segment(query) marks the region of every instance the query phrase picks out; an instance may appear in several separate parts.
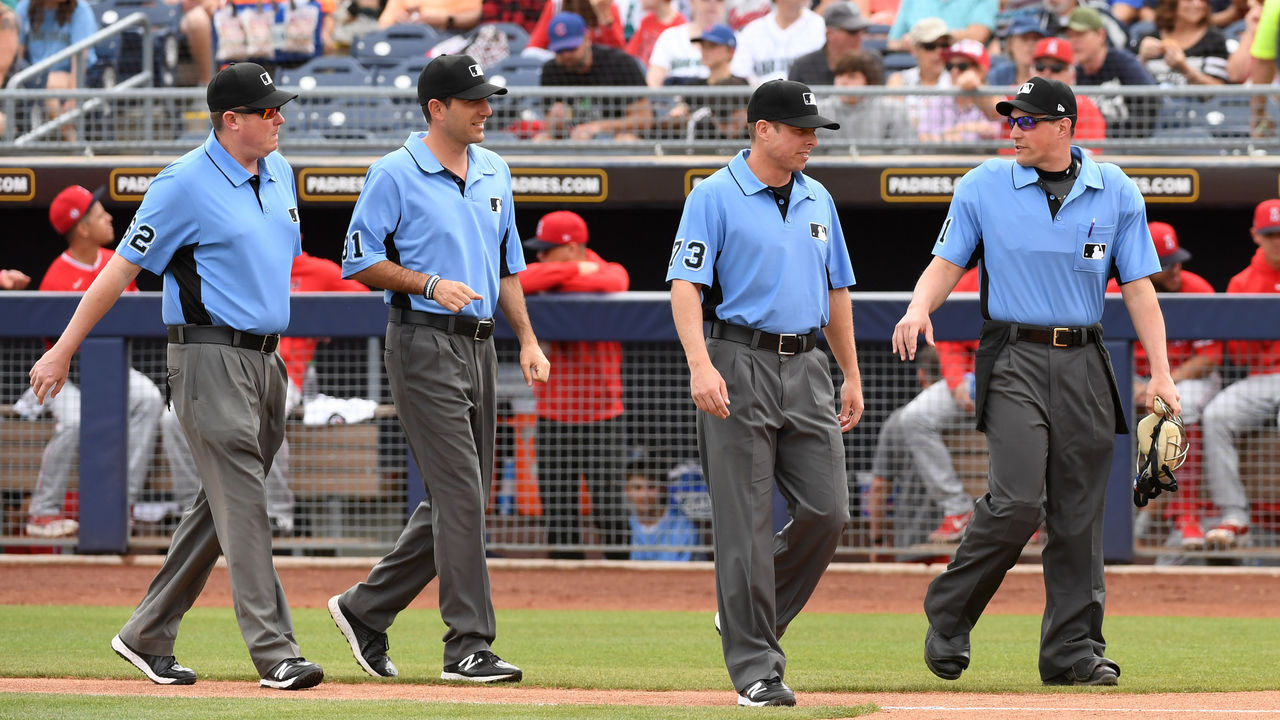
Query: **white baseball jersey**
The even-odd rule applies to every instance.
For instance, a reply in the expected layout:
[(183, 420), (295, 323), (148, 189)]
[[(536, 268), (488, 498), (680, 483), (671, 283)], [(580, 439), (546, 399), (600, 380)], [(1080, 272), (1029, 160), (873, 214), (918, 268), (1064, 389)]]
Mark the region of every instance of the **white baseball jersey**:
[(707, 78), (710, 70), (702, 63), (701, 48), (692, 42), (688, 23), (665, 29), (656, 40), (649, 59), (649, 65), (664, 68), (667, 72), (667, 78)]
[(755, 86), (772, 79), (786, 79), (789, 69), (796, 58), (822, 48), (825, 44), (825, 23), (821, 16), (805, 8), (797, 20), (785, 29), (778, 26), (776, 12), (751, 22), (739, 32), (736, 52), (731, 64), (732, 75), (746, 78)]

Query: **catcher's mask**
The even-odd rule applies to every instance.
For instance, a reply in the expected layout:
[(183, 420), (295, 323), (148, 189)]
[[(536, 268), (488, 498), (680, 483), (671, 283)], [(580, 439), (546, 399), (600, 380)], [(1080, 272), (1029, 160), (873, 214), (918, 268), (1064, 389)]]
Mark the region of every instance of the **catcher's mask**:
[(1154, 412), (1143, 419), (1138, 426), (1138, 450), (1136, 473), (1133, 483), (1133, 499), (1136, 507), (1143, 507), (1163, 491), (1176, 492), (1177, 484), (1173, 472), (1184, 464), (1189, 448), (1185, 427), (1180, 416), (1174, 416), (1164, 401), (1156, 396)]

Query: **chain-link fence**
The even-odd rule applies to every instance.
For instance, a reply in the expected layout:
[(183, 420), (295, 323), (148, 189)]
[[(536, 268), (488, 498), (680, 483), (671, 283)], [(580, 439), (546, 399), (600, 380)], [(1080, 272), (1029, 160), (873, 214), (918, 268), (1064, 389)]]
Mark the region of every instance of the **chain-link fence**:
[[(682, 351), (668, 330), (638, 341), (634, 327), (583, 320), (579, 328), (541, 318), (556, 300), (537, 297), (530, 307), (555, 368), (567, 373), (554, 391), (534, 393), (522, 382), (515, 341), (499, 338), (498, 439), (488, 514), (490, 549), (524, 556), (692, 559), (710, 557), (709, 502), (698, 463), (694, 408), (688, 397), (688, 370)], [(854, 299), (859, 315), (859, 357), (867, 407), (862, 422), (845, 436), (851, 515), (839, 552), (845, 559), (935, 559), (953, 552), (974, 500), (986, 492), (986, 440), (972, 428), (968, 342), (940, 343), (938, 353), (922, 352), (914, 363), (899, 362), (884, 339), (899, 309), (886, 299)], [(1133, 438), (1117, 438), (1118, 490), (1107, 509), (1126, 521), (1108, 525), (1108, 536), (1126, 542), (1132, 513), (1132, 555), (1167, 563), (1236, 561), (1273, 563), (1280, 558), (1280, 432), (1280, 378), (1270, 346), (1251, 341), (1221, 343), (1221, 363), (1179, 384), (1193, 453), (1178, 475), (1180, 490), (1135, 513), (1128, 501), (1127, 481), (1132, 477)], [(398, 534), (422, 481), (411, 463), (383, 375), (380, 338), (344, 336), (317, 344), (287, 427), (287, 442), (266, 485), (279, 551), (316, 554), (375, 554), (387, 550)], [(45, 348), (42, 339), (9, 337), (0, 341), (0, 491), (5, 513), (0, 545), (7, 552), (44, 548), (77, 548), (77, 518), (102, 509), (79, 505), (91, 483), (103, 482), (103, 469), (78, 463), (80, 407), (73, 387), (42, 409), (25, 397), (26, 371)], [(161, 339), (140, 337), (129, 342), (129, 406), (104, 409), (127, 423), (129, 546), (136, 550), (162, 549), (197, 488), (181, 438), (164, 406), (165, 357)], [(636, 293), (635, 303), (657, 319), (665, 307), (652, 293)], [(1124, 388), (1137, 376), (1118, 354), (1117, 367)], [(595, 326), (603, 335), (576, 340)], [(361, 298), (364, 307), (381, 307), (375, 298)], [(1037, 553), (1039, 535), (1027, 547)]]
[[(585, 151), (645, 155), (733, 152), (747, 144), (745, 114), (749, 87), (558, 87), (512, 86), (506, 95), (490, 97), (493, 114), (486, 124), (486, 146), (501, 152), (560, 153)], [(1236, 155), (1263, 154), (1280, 150), (1271, 119), (1277, 115), (1271, 88), (1236, 86), (1157, 87), (1153, 86), (1097, 86), (1076, 88), (1094, 110), (1079, 120), (1076, 143), (1105, 154)], [(202, 143), (210, 126), (203, 88), (119, 88), (64, 90), (9, 89), (5, 92), (0, 109), (9, 119), (0, 152), (115, 153), (181, 153)], [(843, 125), (839, 131), (819, 130), (819, 154), (991, 153), (1011, 148), (1008, 124), (992, 110), (995, 100), (1011, 95), (1012, 87), (986, 87), (969, 94), (953, 88), (814, 87), (818, 109)], [(330, 65), (349, 65), (344, 73), (310, 73), (307, 67), (280, 73), (280, 84), (298, 92), (299, 98), (285, 107), (281, 141), (282, 152), (381, 153), (402, 144), (408, 133), (426, 128), (415, 94), (416, 73), (363, 70), (352, 58), (322, 58)], [(56, 108), (73, 106), (80, 110), (58, 116)]]

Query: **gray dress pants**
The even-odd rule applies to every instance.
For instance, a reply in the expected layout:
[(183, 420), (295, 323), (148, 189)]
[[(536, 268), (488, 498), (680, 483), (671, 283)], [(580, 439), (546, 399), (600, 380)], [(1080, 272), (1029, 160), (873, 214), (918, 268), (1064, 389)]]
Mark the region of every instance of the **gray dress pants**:
[(444, 638), (444, 665), (452, 664), (477, 651), (489, 649), (497, 633), (485, 552), (485, 512), (492, 480), (496, 423), (496, 353), (492, 340), (481, 341), (428, 326), (391, 322), (387, 328), (385, 358), (392, 395), (411, 451), (423, 477), (428, 497), (413, 513), (392, 551), (378, 562), (366, 580), (345, 591), (342, 604), (365, 625), (384, 632), (433, 578), (439, 577), (439, 608), (447, 629)]
[(1042, 555), (1046, 600), (1041, 632), (1039, 669), (1043, 680), (1062, 674), (1083, 658), (1104, 654), (1105, 641), (1101, 632), (1105, 599), (1102, 546), (1104, 496), (1114, 449), (1115, 415), (1109, 368), (1097, 344), (1065, 348), (1012, 340), (995, 359), (984, 409), (985, 429), (990, 450), (989, 491), (976, 504), (973, 519), (949, 567), (931, 583), (923, 604), (931, 626), (947, 638), (966, 637), (1042, 520), (1042, 497), (1048, 538)]
[[(739, 691), (758, 680), (784, 676), (786, 659), (777, 639), (809, 599), (836, 550), (840, 535), (850, 516), (843, 440), (836, 417), (835, 395), (825, 353), (818, 350), (787, 356), (722, 339), (707, 339), (709, 356), (727, 385), (731, 415), (723, 420), (699, 411), (697, 418), (699, 450), (712, 504), (716, 586), (723, 654), (731, 680)], [(790, 520), (780, 532), (773, 534), (773, 491), (775, 483), (787, 503)]]
[(220, 552), (226, 556), (235, 614), (254, 665), (261, 677), (282, 660), (301, 655), (293, 634), (291, 614), (272, 560), (272, 536), (266, 508), (265, 478), (284, 436), (286, 378), (285, 365), (278, 354), (205, 343), (168, 344), (168, 372), (173, 404), (198, 470), (202, 488), (174, 534), (165, 562), (120, 634), (127, 645), (145, 654), (172, 655), (180, 620), (200, 594)]

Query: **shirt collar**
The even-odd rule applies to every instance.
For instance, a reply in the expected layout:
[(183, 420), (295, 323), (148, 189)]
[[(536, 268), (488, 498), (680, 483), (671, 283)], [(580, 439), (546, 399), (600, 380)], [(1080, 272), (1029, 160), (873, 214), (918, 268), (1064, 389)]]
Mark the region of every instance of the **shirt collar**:
[[(1085, 187), (1103, 189), (1103, 182), (1101, 170), (1095, 161), (1078, 146), (1071, 146), (1072, 156), (1080, 161), (1081, 165), (1078, 177), (1083, 180)], [(1039, 177), (1035, 168), (1020, 165), (1015, 161), (1013, 165), (1013, 180), (1015, 189), (1034, 184), (1038, 181)]]
[[(423, 141), (428, 132), (422, 131), (411, 133), (405, 142), (404, 146), (421, 170), (427, 173), (438, 173), (446, 170)], [(469, 180), (477, 173), (488, 175), (494, 175), (496, 171), (488, 158), (476, 152), (475, 145), (468, 145), (468, 172)]]
[[(254, 176), (235, 160), (217, 139), (215, 131), (211, 131), (209, 136), (204, 146), (205, 153), (233, 186), (240, 186)], [(257, 162), (258, 166), (258, 176), (263, 180), (271, 181), (275, 180), (264, 158), (259, 158)]]
[[(745, 148), (729, 162), (728, 168), (731, 175), (745, 196), (765, 190), (768, 186), (758, 179), (751, 170), (746, 161), (751, 151)], [(794, 200), (806, 197), (814, 200), (815, 196), (808, 184), (807, 180), (803, 173), (793, 172), (794, 185), (791, 193)]]

